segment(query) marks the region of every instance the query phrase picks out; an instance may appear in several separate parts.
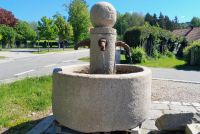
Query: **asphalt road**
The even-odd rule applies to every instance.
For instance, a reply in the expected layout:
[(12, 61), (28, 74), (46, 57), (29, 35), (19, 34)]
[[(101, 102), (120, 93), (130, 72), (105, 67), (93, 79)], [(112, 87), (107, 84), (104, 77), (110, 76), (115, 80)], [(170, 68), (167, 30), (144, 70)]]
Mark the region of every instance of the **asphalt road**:
[(200, 71), (186, 70), (169, 69), (158, 68), (151, 68), (153, 76), (154, 79), (158, 79), (157, 78), (165, 80), (170, 80), (181, 81), (195, 83), (199, 83), (200, 85)]
[[(8, 82), (29, 76), (38, 76), (51, 74), (54, 68), (60, 67), (63, 66), (75, 64), (79, 64), (84, 63), (78, 60), (78, 59), (82, 57), (88, 57), (89, 55), (89, 50), (78, 50), (80, 51), (76, 51), (57, 53), (53, 53), (41, 55), (34, 55), (29, 53), (17, 52), (8, 52), (0, 53), (2, 54), (0, 55), (12, 57), (9, 59), (0, 61), (0, 83)], [(195, 83), (200, 83), (200, 71), (190, 71), (171, 69), (155, 68), (151, 68), (154, 80), (155, 79), (171, 80), (180, 81), (185, 81)]]
[(22, 78), (29, 76), (38, 76), (51, 74), (54, 68), (69, 65), (74, 64), (78, 64), (83, 63), (77, 59), (84, 57), (88, 57), (89, 55), (89, 50), (81, 50), (79, 51), (73, 51), (69, 52), (55, 53), (40, 55), (33, 55), (19, 56), (19, 58), (11, 59), (9, 59), (5, 61), (0, 63), (0, 83), (7, 82)]

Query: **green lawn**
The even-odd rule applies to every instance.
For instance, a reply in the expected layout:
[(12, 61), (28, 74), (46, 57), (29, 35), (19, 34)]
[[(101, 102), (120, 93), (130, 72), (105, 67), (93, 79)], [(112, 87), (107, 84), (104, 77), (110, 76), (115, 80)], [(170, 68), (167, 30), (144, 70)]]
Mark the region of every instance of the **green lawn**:
[[(200, 68), (200, 67), (196, 66), (193, 66), (187, 65), (185, 61), (181, 59), (178, 59), (174, 57), (162, 57), (158, 59), (148, 59), (146, 62), (138, 64), (139, 65), (150, 67), (163, 68), (173, 68), (183, 70), (198, 70), (199, 72)], [(85, 57), (83, 58), (78, 59), (85, 62), (89, 62), (90, 58), (89, 57)], [(121, 55), (121, 60), (123, 64), (125, 60), (125, 56), (123, 55)]]
[[(6, 127), (10, 128), (15, 126), (18, 125), (20, 130), (23, 129), (19, 124), (21, 124), (25, 122), (33, 120), (33, 117), (29, 116), (26, 116), (34, 112), (36, 113), (40, 113), (40, 112), (49, 110), (51, 106), (51, 100), (52, 80), (51, 76), (42, 76), (44, 77), (40, 77), (28, 78), (8, 84), (4, 84), (0, 85), (0, 129)], [(31, 126), (29, 124), (25, 125), (24, 124), (25, 130), (26, 129)]]
[(80, 58), (79, 60), (85, 62), (90, 62), (90, 58), (88, 57), (82, 57), (84, 58)]
[[(64, 49), (50, 49), (48, 52), (48, 49), (42, 50), (39, 51), (39, 53), (37, 52), (32, 52), (32, 54), (39, 54), (43, 54), (51, 52), (61, 52), (70, 51), (75, 51), (74, 48), (65, 48), (64, 51), (62, 50)], [(79, 50), (88, 49), (86, 48), (79, 48)]]
[(186, 64), (187, 63), (183, 60), (178, 59), (173, 57), (161, 57), (163, 58), (155, 59), (150, 59), (145, 62), (140, 64), (141, 65), (150, 67), (154, 67), (167, 68), (176, 68), (177, 66), (181, 66)]
[(143, 63), (138, 64), (140, 65), (149, 67), (164, 68), (174, 68), (180, 70), (194, 70), (199, 71), (200, 69), (200, 67), (198, 66), (191, 66), (186, 63), (187, 62), (182, 59), (178, 59), (174, 57), (162, 57), (158, 59), (150, 59)]
[(43, 54), (51, 52), (59, 52), (72, 51), (75, 49), (73, 48), (65, 48), (64, 51), (62, 49), (58, 50), (55, 49), (51, 50), (51, 48), (48, 52), (48, 49), (42, 50), (39, 51), (39, 53), (37, 52), (32, 52), (32, 54), (39, 54)]
[(0, 55), (0, 60), (3, 59), (5, 59), (7, 57), (1, 56)]

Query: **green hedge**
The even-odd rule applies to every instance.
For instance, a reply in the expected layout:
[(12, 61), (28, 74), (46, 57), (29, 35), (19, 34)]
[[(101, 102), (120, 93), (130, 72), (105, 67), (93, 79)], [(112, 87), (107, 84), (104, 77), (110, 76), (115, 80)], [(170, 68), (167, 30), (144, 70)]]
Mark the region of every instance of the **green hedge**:
[(190, 45), (184, 49), (184, 57), (188, 64), (192, 65), (196, 65), (200, 66), (200, 41), (196, 41), (192, 43)]
[(179, 37), (174, 35), (169, 31), (162, 29), (160, 27), (152, 26), (148, 25), (150, 24), (144, 24), (146, 25), (142, 26), (133, 27), (126, 31), (125, 35), (124, 36), (124, 41), (130, 46), (135, 48), (138, 47), (143, 47), (145, 50), (148, 56), (155, 57), (153, 56), (158, 55), (155, 53), (159, 53), (163, 54), (167, 51), (174, 52), (178, 53), (179, 50), (176, 48), (183, 48), (177, 46), (183, 43), (184, 39), (183, 37)]

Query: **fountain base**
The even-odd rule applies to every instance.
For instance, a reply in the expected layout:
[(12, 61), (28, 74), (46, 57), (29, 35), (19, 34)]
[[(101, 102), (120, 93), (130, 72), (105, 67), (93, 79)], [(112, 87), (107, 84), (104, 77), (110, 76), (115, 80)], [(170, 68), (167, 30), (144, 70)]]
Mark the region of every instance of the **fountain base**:
[(53, 76), (53, 113), (56, 120), (64, 126), (71, 129), (81, 132), (89, 133), (94, 132), (101, 132), (122, 131), (137, 127), (146, 119), (150, 108), (151, 100), (151, 73), (150, 69), (143, 67), (139, 66), (125, 65), (116, 65), (117, 74), (108, 75), (102, 74), (88, 74), (89, 70), (89, 65), (77, 65), (73, 66), (67, 66), (59, 69), (55, 69)]

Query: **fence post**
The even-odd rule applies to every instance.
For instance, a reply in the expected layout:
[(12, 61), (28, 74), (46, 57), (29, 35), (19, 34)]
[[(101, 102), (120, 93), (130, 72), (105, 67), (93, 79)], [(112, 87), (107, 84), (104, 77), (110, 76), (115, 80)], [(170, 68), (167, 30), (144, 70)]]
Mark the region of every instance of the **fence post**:
[(190, 65), (194, 65), (194, 48), (191, 48), (190, 57)]

